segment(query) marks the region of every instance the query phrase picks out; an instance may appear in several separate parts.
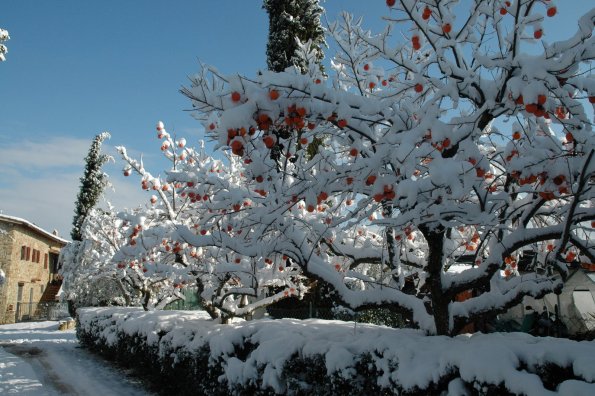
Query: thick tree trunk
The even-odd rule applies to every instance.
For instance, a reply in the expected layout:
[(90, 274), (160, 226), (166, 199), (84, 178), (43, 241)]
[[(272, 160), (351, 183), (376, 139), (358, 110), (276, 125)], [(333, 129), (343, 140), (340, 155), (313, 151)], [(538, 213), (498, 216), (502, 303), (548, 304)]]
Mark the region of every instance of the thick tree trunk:
[(151, 292), (147, 290), (145, 291), (143, 291), (142, 306), (145, 311), (148, 311), (149, 309), (149, 305), (151, 297)]
[(438, 335), (450, 335), (449, 322), (449, 306), (450, 300), (449, 296), (444, 293), (441, 281), (442, 277), (443, 263), (444, 228), (429, 229), (423, 226), (421, 230), (425, 237), (428, 244), (429, 250), (427, 269), (428, 276), (426, 280), (430, 293), (431, 308)]
[(200, 278), (197, 276), (196, 281), (197, 290), (196, 294), (202, 308), (209, 314), (212, 319), (217, 319), (220, 315), (218, 310), (202, 297), (202, 293), (204, 290), (204, 285)]

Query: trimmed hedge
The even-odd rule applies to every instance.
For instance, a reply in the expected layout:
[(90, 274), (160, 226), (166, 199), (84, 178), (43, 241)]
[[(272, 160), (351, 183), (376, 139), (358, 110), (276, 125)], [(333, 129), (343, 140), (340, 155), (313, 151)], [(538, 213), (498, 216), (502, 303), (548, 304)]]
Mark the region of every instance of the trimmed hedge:
[(355, 330), (352, 323), (316, 320), (267, 320), (219, 325), (188, 311), (143, 312), (136, 309), (90, 308), (79, 310), (77, 334), (81, 344), (128, 368), (150, 381), (158, 392), (170, 395), (342, 395), (408, 395), (471, 394), (475, 395), (540, 394), (556, 393), (572, 395), (595, 394), (595, 343), (532, 337), (525, 334), (501, 334), (449, 337), (428, 337), (417, 331), (358, 324)]

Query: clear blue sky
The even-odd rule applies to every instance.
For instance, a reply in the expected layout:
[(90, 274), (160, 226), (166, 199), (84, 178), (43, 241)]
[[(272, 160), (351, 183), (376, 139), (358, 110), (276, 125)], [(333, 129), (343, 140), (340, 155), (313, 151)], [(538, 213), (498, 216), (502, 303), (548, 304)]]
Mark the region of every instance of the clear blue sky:
[[(268, 20), (259, 0), (183, 0), (169, 1), (143, 0), (61, 1), (3, 0), (0, 9), (0, 26), (10, 32), (7, 61), (0, 64), (0, 209), (5, 214), (23, 217), (49, 230), (57, 228), (62, 236), (68, 235), (84, 157), (93, 136), (106, 129), (113, 135), (105, 150), (114, 155), (113, 146), (124, 145), (138, 153), (143, 152), (151, 170), (157, 172), (161, 165), (154, 126), (157, 120), (163, 119), (169, 130), (185, 136), (193, 144), (201, 135), (200, 126), (184, 110), (190, 107), (189, 103), (177, 90), (187, 82), (186, 76), (196, 73), (199, 60), (217, 66), (222, 72), (252, 75), (258, 70), (266, 68), (266, 47)], [(328, 0), (322, 2), (329, 20), (334, 20), (343, 9), (364, 17), (364, 25), (378, 32), (383, 26), (380, 17), (388, 13), (384, 0)], [(136, 178), (123, 179), (120, 174), (121, 163), (116, 157), (116, 164), (107, 167), (118, 193), (111, 198), (117, 206), (135, 206), (149, 198), (139, 190)], [(576, 26), (576, 18), (590, 8), (585, 0), (558, 2), (560, 11), (555, 25), (545, 26), (546, 32), (556, 30), (556, 36), (566, 37)]]

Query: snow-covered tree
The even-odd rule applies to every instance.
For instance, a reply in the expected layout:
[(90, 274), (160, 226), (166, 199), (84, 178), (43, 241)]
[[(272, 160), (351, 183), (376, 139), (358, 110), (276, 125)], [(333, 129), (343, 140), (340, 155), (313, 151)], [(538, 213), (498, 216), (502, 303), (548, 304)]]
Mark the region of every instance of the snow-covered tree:
[(102, 167), (111, 157), (101, 153), (101, 146), (104, 140), (109, 139), (110, 135), (107, 131), (95, 136), (85, 160), (85, 169), (83, 177), (80, 179), (81, 185), (77, 198), (75, 209), (75, 215), (73, 221), (73, 227), (71, 231), (71, 238), (75, 241), (82, 241), (81, 227), (88, 213), (97, 203), (107, 183), (107, 175), (102, 171)]
[(117, 212), (108, 204), (108, 210), (95, 208), (90, 211), (81, 229), (82, 240), (73, 242), (61, 251), (61, 274), (63, 278), (64, 297), (76, 307), (111, 304), (131, 306), (142, 306), (145, 310), (162, 308), (170, 302), (183, 298), (175, 281), (175, 268), (171, 266), (160, 266), (145, 257), (124, 261), (114, 258), (121, 249), (130, 244), (134, 246), (138, 233), (146, 223), (146, 211), (141, 208)]
[(2, 43), (7, 42), (10, 38), (8, 31), (4, 30), (5, 29), (0, 28), (0, 61), (5, 61), (6, 59), (5, 55), (8, 51), (7, 47)]
[[(154, 176), (146, 170), (143, 163), (130, 157), (124, 147), (117, 147), (125, 163), (124, 175), (138, 174), (141, 178), (141, 189), (154, 191), (150, 199), (151, 207), (143, 212), (139, 225), (126, 246), (120, 248), (114, 259), (120, 263), (142, 261), (145, 269), (152, 271), (152, 266), (160, 268), (164, 276), (173, 281), (175, 288), (196, 287), (202, 306), (214, 317), (224, 321), (235, 316), (249, 316), (256, 309), (276, 301), (306, 291), (301, 282), (299, 268), (286, 265), (281, 256), (277, 257), (274, 253), (260, 260), (243, 256), (227, 248), (222, 238), (197, 248), (177, 239), (177, 227), (183, 227), (195, 235), (210, 237), (214, 231), (224, 238), (243, 240), (249, 239), (252, 233), (252, 226), (245, 224), (241, 227), (243, 213), (252, 203), (246, 177), (241, 171), (241, 163), (237, 157), (228, 157), (228, 164), (206, 155), (203, 145), (197, 149), (186, 147), (186, 140), (182, 138), (176, 139), (167, 132), (163, 123), (159, 121), (157, 128), (162, 152), (171, 163), (171, 168), (165, 172), (165, 177)], [(281, 287), (277, 293), (267, 293), (271, 287)]]
[[(577, 32), (567, 40), (553, 41), (554, 32), (543, 32), (542, 20), (557, 15), (555, 2), (525, 1), (444, 2), (403, 0), (392, 2), (386, 30), (375, 35), (361, 28), (361, 22), (347, 15), (327, 29), (340, 50), (331, 61), (335, 75), (328, 79), (312, 64), (304, 71), (264, 72), (252, 78), (223, 75), (205, 65), (193, 79), (192, 86), (185, 90), (210, 136), (241, 158), (252, 205), (244, 209), (238, 227), (251, 227), (250, 239), (231, 238), (219, 230), (200, 236), (180, 224), (172, 238), (196, 248), (216, 244), (258, 261), (275, 251), (286, 256), (290, 264), (299, 266), (305, 275), (330, 283), (344, 303), (356, 310), (381, 306), (406, 314), (414, 324), (431, 333), (454, 334), (465, 324), (496, 315), (528, 295), (539, 297), (562, 287), (549, 276), (554, 270), (566, 275), (568, 262), (579, 256), (593, 260), (595, 249), (589, 236), (595, 217), (593, 190), (595, 143), (592, 129), (595, 82), (587, 70), (595, 55), (592, 33), (595, 9), (579, 19)], [(518, 262), (526, 251), (544, 252), (535, 273), (519, 275)], [(310, 141), (324, 135), (326, 144), (311, 156), (304, 151)], [(272, 160), (268, 150), (282, 143), (282, 157)], [(393, 32), (400, 26), (410, 40), (402, 43)], [(471, 297), (460, 302), (462, 292)], [(176, 178), (192, 177), (187, 173)]]
[(323, 11), (318, 0), (263, 0), (263, 7), (269, 15), (269, 30), (267, 48), (267, 62), (269, 70), (279, 72), (283, 71), (288, 67), (294, 66), (305, 72), (309, 63), (299, 55), (298, 48), (299, 42), (309, 42), (315, 55), (315, 61), (320, 65), (324, 56), (322, 48), (325, 44), (324, 32), (320, 22), (320, 18)]
[(108, 209), (93, 208), (87, 215), (81, 227), (81, 240), (75, 240), (62, 249), (60, 255), (60, 274), (63, 279), (62, 287), (64, 299), (68, 301), (75, 310), (79, 307), (113, 304), (124, 305), (133, 305), (130, 291), (126, 289), (119, 275), (111, 263), (111, 259), (118, 248), (125, 243), (125, 239), (121, 232), (121, 222), (116, 216), (112, 206), (108, 204)]

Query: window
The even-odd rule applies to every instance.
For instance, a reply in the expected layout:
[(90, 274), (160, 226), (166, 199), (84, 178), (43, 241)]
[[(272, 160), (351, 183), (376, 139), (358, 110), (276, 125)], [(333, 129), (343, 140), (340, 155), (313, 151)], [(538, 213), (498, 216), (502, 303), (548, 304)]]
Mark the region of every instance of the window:
[(49, 254), (45, 253), (44, 258), (44, 269), (47, 269), (48, 267), (48, 255)]
[(30, 247), (26, 247), (26, 256), (25, 260), (29, 261), (31, 257), (31, 249)]
[(37, 250), (35, 252), (35, 261), (36, 263), (40, 263), (40, 252), (41, 251)]
[(21, 248), (21, 260), (25, 260), (26, 258), (26, 247), (24, 244)]

